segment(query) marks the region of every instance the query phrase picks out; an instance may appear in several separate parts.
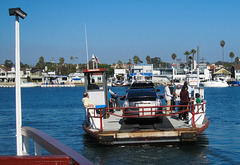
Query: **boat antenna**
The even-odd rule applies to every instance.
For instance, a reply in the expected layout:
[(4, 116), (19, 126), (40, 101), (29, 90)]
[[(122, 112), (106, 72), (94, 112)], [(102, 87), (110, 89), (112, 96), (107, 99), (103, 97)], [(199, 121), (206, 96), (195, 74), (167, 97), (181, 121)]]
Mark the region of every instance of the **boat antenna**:
[(199, 82), (200, 84), (199, 79), (199, 46), (197, 46), (197, 64), (198, 62), (197, 69), (197, 86), (199, 89)]
[(88, 56), (88, 49), (87, 40), (87, 36), (86, 23), (85, 25), (85, 38), (86, 44), (86, 48), (87, 62), (87, 69), (89, 69)]

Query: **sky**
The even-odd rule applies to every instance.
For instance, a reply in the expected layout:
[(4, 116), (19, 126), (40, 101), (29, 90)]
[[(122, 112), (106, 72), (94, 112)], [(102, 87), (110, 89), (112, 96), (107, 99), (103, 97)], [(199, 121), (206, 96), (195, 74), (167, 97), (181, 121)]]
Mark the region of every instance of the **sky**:
[[(240, 57), (240, 0), (130, 0), (0, 0), (0, 64), (3, 64), (7, 60), (15, 61), (15, 20), (14, 16), (9, 16), (9, 8), (19, 7), (28, 14), (24, 20), (20, 18), (20, 56), (21, 62), (35, 66), (38, 61), (40, 56), (44, 57), (45, 62), (49, 62), (53, 59), (58, 63), (60, 57), (64, 57), (66, 63), (86, 63), (87, 59), (86, 52), (85, 25), (86, 25), (89, 60), (94, 53), (102, 63), (110, 64), (117, 63), (119, 59), (123, 62), (127, 62), (136, 55), (146, 63), (146, 56), (155, 57), (160, 57), (163, 62), (172, 62), (171, 54), (175, 53), (177, 58), (185, 62), (186, 57), (183, 52), (193, 49), (197, 50), (198, 45), (200, 58), (204, 58), (206, 62), (213, 63), (219, 61), (223, 61), (222, 53), (221, 40), (225, 40), (224, 55), (224, 61), (231, 62), (229, 55), (230, 52), (234, 52), (235, 57)], [(73, 61), (69, 60), (71, 56), (79, 58)]]

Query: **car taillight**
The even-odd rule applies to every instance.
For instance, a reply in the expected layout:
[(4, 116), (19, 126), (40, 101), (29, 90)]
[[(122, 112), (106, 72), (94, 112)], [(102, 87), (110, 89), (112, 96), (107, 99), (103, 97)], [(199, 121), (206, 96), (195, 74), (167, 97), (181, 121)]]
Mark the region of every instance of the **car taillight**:
[(156, 99), (156, 106), (161, 106), (161, 100), (160, 99)]
[(126, 101), (124, 101), (123, 106), (125, 107), (129, 107), (129, 103), (126, 99)]

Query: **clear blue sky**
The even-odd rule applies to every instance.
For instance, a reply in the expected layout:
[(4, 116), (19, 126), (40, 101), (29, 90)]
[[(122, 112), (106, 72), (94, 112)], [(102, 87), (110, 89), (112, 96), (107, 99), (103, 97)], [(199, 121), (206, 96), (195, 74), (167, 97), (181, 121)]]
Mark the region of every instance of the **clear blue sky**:
[(154, 57), (160, 57), (163, 61), (172, 62), (171, 57), (172, 53), (176, 53), (178, 59), (186, 60), (183, 54), (186, 50), (197, 49), (198, 44), (200, 48), (200, 58), (204, 58), (209, 62), (216, 62), (222, 59), (222, 49), (219, 42), (223, 39), (226, 43), (224, 48), (225, 52), (225, 61), (231, 62), (229, 54), (232, 50), (235, 54), (235, 57), (240, 57), (240, 0), (130, 0), (26, 0), (0, 0), (0, 14), (1, 18), (0, 27), (0, 65), (7, 59), (15, 61), (14, 52), (14, 39), (15, 18), (9, 15), (8, 9), (11, 8), (19, 7), (29, 15), (24, 20), (20, 19), (21, 62), (33, 65), (37, 63), (40, 56), (44, 57), (45, 61), (51, 61), (52, 56), (57, 63), (60, 57), (65, 57), (65, 62), (70, 63), (70, 56), (79, 58), (73, 63), (86, 63), (86, 57), (84, 27), (85, 23), (87, 27), (89, 55), (95, 54), (101, 62), (109, 64), (116, 63), (120, 60), (126, 62), (135, 55), (139, 56), (141, 60), (145, 61), (147, 55)]

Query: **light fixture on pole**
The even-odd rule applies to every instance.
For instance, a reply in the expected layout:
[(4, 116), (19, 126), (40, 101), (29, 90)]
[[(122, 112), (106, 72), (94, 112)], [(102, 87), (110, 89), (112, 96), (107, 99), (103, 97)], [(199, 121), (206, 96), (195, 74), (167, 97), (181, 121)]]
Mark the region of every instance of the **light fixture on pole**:
[(22, 144), (22, 139), (21, 130), (22, 123), (21, 104), (21, 96), (20, 77), (20, 46), (19, 27), (19, 17), (21, 17), (23, 19), (28, 15), (19, 8), (10, 8), (9, 11), (9, 15), (12, 16), (14, 15), (15, 17), (15, 82), (16, 100), (16, 137), (17, 151), (17, 155), (23, 155)]
[(95, 56), (94, 53), (92, 56), (92, 60), (93, 68), (94, 69)]

